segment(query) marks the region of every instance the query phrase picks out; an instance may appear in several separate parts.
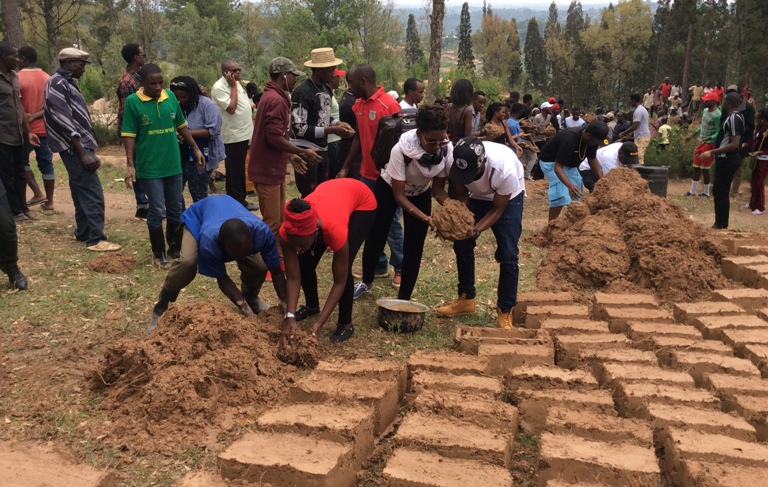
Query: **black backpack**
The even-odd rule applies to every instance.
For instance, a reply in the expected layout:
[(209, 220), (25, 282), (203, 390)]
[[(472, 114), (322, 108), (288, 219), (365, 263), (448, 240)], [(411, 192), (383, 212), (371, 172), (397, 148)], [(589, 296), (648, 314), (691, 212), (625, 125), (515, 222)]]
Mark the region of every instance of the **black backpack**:
[(399, 112), (391, 116), (382, 117), (379, 121), (375, 140), (370, 153), (376, 168), (380, 171), (389, 161), (392, 148), (397, 144), (401, 135), (406, 132), (416, 128), (415, 122), (417, 109), (404, 109)]

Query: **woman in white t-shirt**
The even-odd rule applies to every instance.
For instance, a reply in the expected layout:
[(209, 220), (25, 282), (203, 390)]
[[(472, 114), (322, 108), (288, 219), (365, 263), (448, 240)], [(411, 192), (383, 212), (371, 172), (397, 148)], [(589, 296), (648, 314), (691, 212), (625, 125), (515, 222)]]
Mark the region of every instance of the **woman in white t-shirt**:
[(428, 105), (420, 107), (416, 116), (416, 129), (404, 133), (392, 150), (389, 162), (382, 170), (374, 188), (377, 204), (376, 219), (366, 240), (363, 255), (363, 280), (355, 285), (353, 297), (357, 298), (372, 288), (376, 264), (387, 240), (390, 224), (398, 206), (402, 208), (404, 224), (404, 235), (402, 275), (398, 298), (410, 300), (419, 272), (425, 239), (430, 225), (431, 201), (433, 196), (442, 205), (448, 197), (444, 187), (447, 177), (446, 167), (452, 157), (453, 147), (447, 137), (448, 117), (444, 107), (437, 105)]

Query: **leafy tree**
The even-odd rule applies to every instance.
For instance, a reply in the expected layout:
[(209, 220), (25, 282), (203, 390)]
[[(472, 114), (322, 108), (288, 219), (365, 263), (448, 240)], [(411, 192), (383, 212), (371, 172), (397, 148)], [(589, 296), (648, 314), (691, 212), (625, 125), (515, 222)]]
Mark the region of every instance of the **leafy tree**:
[(515, 20), (505, 20), (493, 15), (486, 15), (482, 20), (481, 31), (473, 36), (473, 43), (476, 47), (479, 56), (483, 63), (483, 74), (487, 77), (493, 77), (507, 81), (511, 86), (519, 76), (521, 55), (519, 45), (519, 38)]
[(424, 53), (420, 44), (420, 38), (417, 29), (415, 19), (413, 14), (409, 14), (406, 32), (406, 46), (405, 50), (406, 62), (406, 67), (410, 68), (410, 67), (423, 61), (424, 57)]
[(527, 74), (528, 84), (540, 90), (546, 90), (549, 84), (547, 77), (546, 60), (546, 54), (544, 48), (544, 42), (541, 36), (536, 18), (531, 18), (528, 23), (526, 39), (523, 50), (524, 54), (524, 63)]
[(443, 24), (445, 13), (445, 0), (432, 0), (432, 11), (430, 17), (430, 52), (428, 70), (427, 100), (431, 103), (435, 101), (439, 81), (439, 77), (441, 50), (443, 29)]
[(216, 18), (206, 17), (201, 16), (194, 5), (189, 5), (179, 11), (175, 17), (176, 21), (169, 26), (167, 40), (169, 47), (169, 60), (175, 62), (178, 66), (178, 72), (194, 77), (199, 84), (210, 85), (220, 77), (220, 65), (228, 56), (225, 43), (220, 42), (222, 34)]
[(553, 0), (549, 7), (548, 19), (545, 27), (544, 34), (545, 52), (547, 60), (546, 68), (547, 72), (547, 78), (549, 82), (547, 89), (552, 93), (558, 93), (560, 88), (560, 75), (556, 69), (557, 58), (551, 51), (555, 49), (560, 50), (559, 42), (561, 27), (559, 23), (557, 5)]
[(474, 64), (474, 58), (471, 33), (472, 35), (471, 21), (469, 11), (468, 2), (464, 2), (461, 11), (459, 29), (459, 41), (457, 67), (459, 71), (468, 72), (473, 72), (475, 67)]

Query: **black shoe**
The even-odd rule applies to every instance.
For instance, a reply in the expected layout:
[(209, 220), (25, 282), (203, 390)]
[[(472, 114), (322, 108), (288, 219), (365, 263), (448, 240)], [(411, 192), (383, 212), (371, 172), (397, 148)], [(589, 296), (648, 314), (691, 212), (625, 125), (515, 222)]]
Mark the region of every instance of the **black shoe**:
[(135, 215), (135, 219), (141, 221), (146, 221), (148, 216), (148, 208), (137, 208), (136, 211)]
[(340, 343), (345, 341), (352, 337), (354, 333), (354, 325), (348, 328), (344, 325), (338, 325), (335, 333), (330, 336), (330, 343)]
[(320, 310), (319, 308), (308, 308), (307, 306), (301, 305), (295, 314), (295, 320), (298, 322), (303, 320), (310, 316), (313, 316), (319, 314)]
[(9, 275), (9, 283), (13, 289), (17, 289), (21, 291), (27, 290), (28, 286), (27, 278), (18, 268)]

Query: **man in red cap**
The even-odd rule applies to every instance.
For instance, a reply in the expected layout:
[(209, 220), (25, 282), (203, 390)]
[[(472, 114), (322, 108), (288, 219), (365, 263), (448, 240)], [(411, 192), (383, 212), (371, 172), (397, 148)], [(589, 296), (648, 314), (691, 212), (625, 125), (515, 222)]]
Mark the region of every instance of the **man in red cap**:
[(696, 196), (700, 178), (703, 173), (704, 184), (702, 190), (698, 195), (702, 197), (710, 197), (710, 170), (713, 160), (712, 156), (704, 158), (702, 154), (715, 148), (714, 144), (719, 131), (719, 123), (721, 112), (718, 107), (718, 97), (713, 91), (702, 96), (701, 101), (703, 102), (705, 109), (702, 116), (702, 123), (695, 131), (686, 137), (686, 142), (690, 141), (694, 135), (699, 134), (699, 140), (694, 151), (692, 182), (690, 191), (686, 193), (686, 196)]
[[(339, 149), (341, 137), (335, 134), (329, 134), (327, 138), (328, 146), (327, 145), (328, 161), (328, 179), (334, 179), (338, 173), (343, 162), (339, 160)], [(340, 106), (335, 95), (335, 90), (339, 89), (340, 79), (346, 76), (346, 72), (335, 67), (334, 73), (329, 86), (334, 95), (331, 98), (331, 118), (335, 120), (340, 120)]]

